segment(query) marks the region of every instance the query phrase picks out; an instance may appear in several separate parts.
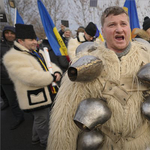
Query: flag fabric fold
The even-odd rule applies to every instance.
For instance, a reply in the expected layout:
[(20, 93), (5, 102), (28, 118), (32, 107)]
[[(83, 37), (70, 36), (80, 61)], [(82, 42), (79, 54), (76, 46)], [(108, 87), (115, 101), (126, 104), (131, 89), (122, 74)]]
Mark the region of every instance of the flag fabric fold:
[(97, 26), (95, 27), (97, 27), (97, 31), (96, 32), (95, 37), (98, 38), (103, 42), (104, 42), (104, 39), (102, 35)]
[[(135, 0), (126, 0), (124, 4), (124, 7), (123, 7), (128, 13), (130, 20), (130, 24), (131, 32), (133, 33), (135, 29), (136, 31), (136, 28), (140, 28), (140, 26), (138, 16), (136, 6), (136, 4)], [(134, 38), (133, 35), (134, 34), (132, 34), (132, 38)]]
[(62, 55), (67, 56), (67, 49), (62, 39), (53, 22), (47, 10), (41, 1), (42, 0), (37, 0), (38, 6), (39, 11), (41, 19), (44, 29), (46, 35), (48, 39), (50, 45), (55, 54), (55, 55), (60, 56)]
[(17, 9), (15, 7), (16, 11), (16, 17), (15, 24), (24, 24), (24, 22)]

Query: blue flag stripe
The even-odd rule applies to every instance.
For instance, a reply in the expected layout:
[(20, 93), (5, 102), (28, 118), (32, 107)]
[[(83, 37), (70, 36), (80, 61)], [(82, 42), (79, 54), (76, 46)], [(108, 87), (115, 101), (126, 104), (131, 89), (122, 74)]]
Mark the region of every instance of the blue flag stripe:
[(19, 13), (17, 9), (16, 11), (16, 24), (24, 24), (24, 22)]
[(126, 6), (129, 15), (130, 21), (130, 25), (131, 31), (135, 28), (140, 28), (138, 16), (136, 6), (135, 0), (126, 0), (124, 6), (125, 8)]
[(62, 55), (60, 51), (60, 46), (57, 40), (53, 30), (54, 30), (55, 26), (48, 12), (45, 7), (41, 1), (41, 0), (36, 1), (38, 2), (38, 7), (41, 19), (44, 29), (46, 35), (48, 39), (50, 45), (51, 45), (53, 52), (54, 50), (55, 55), (60, 56)]

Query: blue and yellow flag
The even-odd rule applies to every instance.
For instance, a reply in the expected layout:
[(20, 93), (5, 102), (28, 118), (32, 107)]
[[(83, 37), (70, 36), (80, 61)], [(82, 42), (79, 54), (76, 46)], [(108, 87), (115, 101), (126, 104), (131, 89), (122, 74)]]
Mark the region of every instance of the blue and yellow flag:
[(41, 19), (45, 32), (46, 36), (47, 36), (49, 43), (50, 44), (53, 51), (54, 51), (55, 55), (59, 56), (63, 55), (67, 56), (67, 50), (66, 46), (63, 41), (53, 22), (48, 12), (45, 7), (41, 1), (42, 0), (37, 0), (38, 6), (39, 11)]
[(135, 0), (126, 0), (124, 4), (124, 7), (123, 7), (128, 13), (130, 20), (130, 26), (131, 30), (132, 38), (134, 38), (132, 33), (135, 32), (133, 31), (137, 29), (135, 28), (140, 28), (140, 26), (137, 12)]
[(24, 24), (24, 22), (19, 13), (17, 9), (16, 10), (16, 24)]
[(97, 31), (96, 32), (95, 37), (98, 38), (103, 42), (104, 42), (104, 39), (102, 35), (97, 26), (95, 27), (97, 27)]
[(14, 25), (17, 24), (24, 24), (24, 22), (17, 9), (15, 7), (15, 12)]

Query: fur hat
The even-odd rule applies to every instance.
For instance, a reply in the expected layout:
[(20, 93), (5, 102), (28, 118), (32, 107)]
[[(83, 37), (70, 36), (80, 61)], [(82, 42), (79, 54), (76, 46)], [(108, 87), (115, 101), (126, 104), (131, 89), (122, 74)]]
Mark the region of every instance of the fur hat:
[(150, 19), (147, 15), (144, 19), (143, 26), (143, 28), (145, 31), (150, 28)]
[(85, 29), (86, 33), (89, 35), (93, 37), (94, 36), (95, 36), (97, 30), (96, 25), (92, 22), (90, 22)]
[(34, 30), (33, 25), (18, 24), (15, 24), (16, 30), (16, 38), (19, 39), (37, 39), (37, 37)]

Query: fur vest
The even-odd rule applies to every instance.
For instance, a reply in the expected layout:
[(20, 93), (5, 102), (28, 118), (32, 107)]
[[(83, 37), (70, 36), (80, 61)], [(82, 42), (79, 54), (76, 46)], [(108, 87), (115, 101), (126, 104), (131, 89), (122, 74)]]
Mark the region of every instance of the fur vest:
[(74, 60), (75, 61), (80, 57), (84, 55), (92, 55), (97, 57), (101, 59), (103, 63), (104, 67), (101, 74), (94, 80), (90, 82), (71, 82), (67, 75), (63, 79), (62, 84), (57, 95), (54, 107), (53, 107), (51, 116), (50, 121), (50, 131), (49, 133), (47, 150), (76, 150), (77, 146), (77, 141), (78, 135), (81, 131), (75, 124), (73, 120), (76, 111), (80, 102), (85, 99), (90, 98), (105, 98), (110, 109), (112, 113), (111, 118), (107, 122), (102, 125), (97, 127), (98, 131), (100, 129), (105, 135), (105, 139), (102, 147), (99, 148), (99, 150), (140, 150), (145, 150), (150, 144), (150, 128), (149, 123), (144, 117), (141, 113), (141, 103), (144, 101), (143, 96), (143, 91), (149, 91), (149, 89), (141, 85), (136, 76), (137, 73), (141, 66), (145, 64), (150, 62), (150, 49), (137, 42), (132, 42), (130, 52), (119, 60), (117, 56), (113, 51), (106, 48), (102, 45), (100, 43), (98, 49), (90, 53), (79, 54)]
[[(21, 50), (23, 51), (20, 51), (13, 48), (4, 55), (3, 61), (5, 66), (8, 71), (9, 75), (15, 86), (15, 90), (17, 94), (18, 101), (21, 109), (26, 111), (30, 111), (41, 108), (46, 107), (50, 105), (52, 101), (51, 100), (49, 89), (49, 85), (53, 82), (53, 77), (50, 73), (49, 71), (44, 71), (42, 67), (35, 57), (29, 54), (29, 50), (24, 47), (17, 42), (14, 42), (15, 46)], [(56, 72), (56, 71), (61, 73), (61, 71), (56, 65), (52, 63), (52, 67), (54, 72)], [(44, 57), (44, 54), (41, 50), (41, 52)]]
[(145, 40), (150, 43), (150, 36), (145, 30), (141, 29), (139, 29), (137, 28), (134, 33), (135, 36), (136, 34), (136, 38), (140, 38), (144, 40)]
[(81, 42), (77, 41), (79, 40), (76, 38), (75, 39), (71, 38), (68, 43), (68, 49), (67, 47), (68, 51), (68, 54), (71, 61), (75, 58), (76, 49), (81, 43), (82, 42), (84, 42), (85, 41), (84, 34), (85, 33), (79, 33), (78, 37), (80, 40)]

